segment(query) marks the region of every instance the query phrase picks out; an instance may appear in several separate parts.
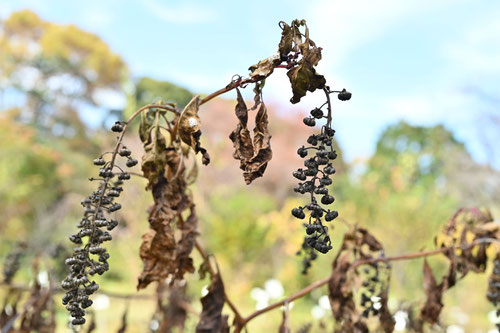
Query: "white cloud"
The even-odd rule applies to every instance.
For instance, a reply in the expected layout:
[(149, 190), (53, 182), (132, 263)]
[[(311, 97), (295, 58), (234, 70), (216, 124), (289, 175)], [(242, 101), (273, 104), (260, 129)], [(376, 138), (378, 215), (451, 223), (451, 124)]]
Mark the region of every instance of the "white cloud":
[(151, 14), (164, 21), (170, 23), (185, 23), (189, 24), (198, 23), (206, 23), (214, 21), (217, 17), (217, 13), (211, 8), (201, 4), (202, 3), (181, 2), (176, 6), (168, 6), (156, 0), (143, 0), (142, 3), (145, 9), (147, 9)]

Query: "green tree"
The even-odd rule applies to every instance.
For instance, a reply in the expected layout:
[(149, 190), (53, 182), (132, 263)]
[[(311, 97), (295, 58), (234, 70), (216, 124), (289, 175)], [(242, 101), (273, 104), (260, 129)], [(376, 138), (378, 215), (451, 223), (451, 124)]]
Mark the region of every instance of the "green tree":
[(140, 107), (154, 102), (158, 99), (161, 99), (165, 102), (169, 102), (176, 103), (178, 108), (182, 109), (193, 97), (193, 93), (186, 89), (167, 81), (160, 81), (147, 77), (141, 77), (135, 84), (134, 89), (128, 96), (127, 107), (125, 112), (125, 116), (129, 116)]
[(38, 128), (50, 129), (57, 133), (69, 136), (84, 135), (85, 128), (78, 114), (78, 110), (85, 105), (95, 107), (99, 107), (98, 94), (107, 91), (120, 91), (122, 81), (126, 78), (127, 68), (120, 56), (111, 51), (108, 45), (96, 35), (82, 30), (74, 25), (61, 25), (45, 21), (28, 9), (13, 14), (0, 24), (0, 46), (2, 50), (0, 57), (0, 80), (2, 88), (16, 91), (25, 97), (25, 104), (20, 115), (20, 119), (38, 126)]

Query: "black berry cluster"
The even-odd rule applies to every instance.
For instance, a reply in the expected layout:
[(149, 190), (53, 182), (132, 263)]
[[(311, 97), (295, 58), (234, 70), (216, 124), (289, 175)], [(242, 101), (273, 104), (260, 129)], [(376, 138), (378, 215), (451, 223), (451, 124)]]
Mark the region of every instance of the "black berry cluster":
[(3, 272), (3, 281), (9, 285), (12, 281), (12, 280), (20, 268), (20, 263), (22, 258), (26, 252), (26, 243), (20, 242), (7, 256), (4, 263)]
[(363, 269), (364, 277), (362, 284), (360, 304), (363, 309), (362, 316), (367, 317), (371, 314), (376, 316), (380, 313), (382, 294), (385, 290), (387, 284), (387, 280), (391, 264), (379, 262), (369, 264), (369, 265)]
[[(62, 288), (68, 291), (62, 301), (73, 318), (72, 325), (81, 325), (85, 323), (85, 309), (92, 305), (92, 301), (88, 297), (99, 289), (99, 285), (93, 281), (88, 278), (96, 274), (101, 275), (109, 269), (108, 260), (110, 256), (106, 249), (102, 247), (103, 243), (112, 239), (110, 232), (119, 224), (116, 220), (105, 216), (122, 208), (122, 206), (114, 201), (122, 192), (123, 181), (130, 179), (130, 175), (115, 164), (115, 160), (119, 156), (127, 159), (126, 165), (130, 167), (136, 165), (138, 161), (130, 157), (131, 151), (121, 143), (122, 135), (118, 139), (115, 151), (111, 153), (111, 159), (107, 161), (101, 156), (93, 161), (94, 165), (99, 166), (99, 178), (90, 178), (91, 181), (99, 181), (98, 189), (80, 202), (84, 208), (84, 215), (77, 226), (80, 230), (69, 237), (70, 241), (77, 245), (71, 257), (67, 258), (65, 262), (69, 267), (70, 272), (62, 282)], [(124, 126), (121, 122), (116, 122), (112, 128), (113, 132), (123, 132)]]
[[(494, 265), (493, 270), (489, 279), (489, 282), (487, 296), (488, 300), (495, 306), (496, 310), (496, 315), (498, 319), (500, 316), (500, 254), (497, 255), (494, 261)], [(499, 332), (500, 332), (500, 323), (497, 323), (496, 325)]]
[[(303, 264), (305, 274), (311, 265), (311, 261), (317, 258), (315, 251), (326, 253), (332, 249), (331, 241), (328, 235), (328, 228), (322, 222), (329, 222), (337, 218), (339, 212), (325, 208), (333, 203), (336, 199), (330, 193), (328, 188), (332, 183), (331, 176), (337, 171), (332, 163), (338, 157), (333, 145), (333, 139), (335, 131), (331, 126), (332, 117), (331, 104), (329, 95), (334, 92), (338, 93), (338, 99), (343, 100), (349, 100), (351, 94), (346, 91), (330, 91), (327, 86), (324, 90), (328, 100), (321, 106), (310, 111), (310, 116), (303, 118), (304, 125), (315, 127), (319, 121), (326, 120), (326, 124), (321, 126), (320, 133), (310, 135), (307, 140), (308, 146), (302, 146), (297, 150), (297, 154), (304, 159), (304, 167), (293, 172), (293, 176), (300, 181), (294, 188), (294, 192), (310, 195), (310, 203), (292, 209), (292, 214), (295, 218), (308, 220), (304, 225), (307, 234), (302, 245), (302, 249), (299, 253), (305, 252)], [(326, 114), (322, 109), (327, 106)]]

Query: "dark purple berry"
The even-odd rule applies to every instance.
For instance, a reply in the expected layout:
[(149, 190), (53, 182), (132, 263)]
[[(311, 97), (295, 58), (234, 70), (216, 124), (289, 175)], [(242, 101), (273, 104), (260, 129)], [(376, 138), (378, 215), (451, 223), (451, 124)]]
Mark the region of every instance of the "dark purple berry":
[(119, 150), (119, 155), (125, 157), (127, 157), (131, 155), (131, 150), (127, 149), (129, 148), (123, 147)]
[(102, 158), (97, 158), (99, 159), (94, 159), (93, 162), (94, 166), (95, 165), (101, 166), (106, 164), (106, 161)]
[(302, 209), (298, 208), (293, 208), (292, 211), (292, 215), (297, 218), (299, 219), (303, 219), (305, 218), (305, 214)]
[(300, 147), (297, 151), (297, 154), (301, 157), (303, 158), (307, 156), (308, 152), (306, 148), (304, 146)]
[(336, 170), (333, 166), (329, 165), (327, 166), (322, 170), (327, 174), (333, 174), (337, 171)]
[(304, 124), (308, 126), (312, 127), (316, 125), (316, 122), (314, 118), (310, 117), (307, 117), (303, 119)]
[(325, 220), (327, 221), (331, 221), (338, 217), (338, 212), (336, 211), (330, 211), (325, 214)]
[(321, 203), (326, 204), (324, 205), (328, 205), (334, 202), (334, 200), (335, 200), (333, 196), (329, 195), (326, 195), (321, 198)]
[(338, 92), (338, 99), (342, 101), (346, 101), (351, 99), (352, 95), (350, 92), (346, 91), (345, 87), (339, 94)]
[(112, 126), (111, 130), (114, 132), (122, 132), (123, 128), (123, 124), (122, 126), (121, 122), (114, 122), (116, 123)]
[(307, 142), (312, 145), (314, 146), (317, 145), (318, 141), (318, 139), (316, 135), (312, 135), (308, 137)]
[(127, 168), (128, 167), (132, 167), (138, 164), (138, 161), (134, 159), (128, 159), (126, 163)]
[(324, 114), (323, 115), (323, 111), (318, 108), (314, 108), (316, 109), (311, 110), (310, 114), (315, 118), (318, 119), (322, 118)]

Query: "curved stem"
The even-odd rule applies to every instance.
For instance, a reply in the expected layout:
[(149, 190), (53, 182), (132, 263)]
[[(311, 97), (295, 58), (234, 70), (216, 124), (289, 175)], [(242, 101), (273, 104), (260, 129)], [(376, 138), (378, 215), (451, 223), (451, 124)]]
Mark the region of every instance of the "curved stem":
[(220, 89), (213, 93), (203, 98), (200, 102), (200, 106), (206, 103), (216, 97), (232, 90), (243, 85), (245, 85), (249, 83), (253, 83), (259, 81), (252, 78), (247, 78), (247, 79), (235, 81), (232, 82), (224, 88)]

